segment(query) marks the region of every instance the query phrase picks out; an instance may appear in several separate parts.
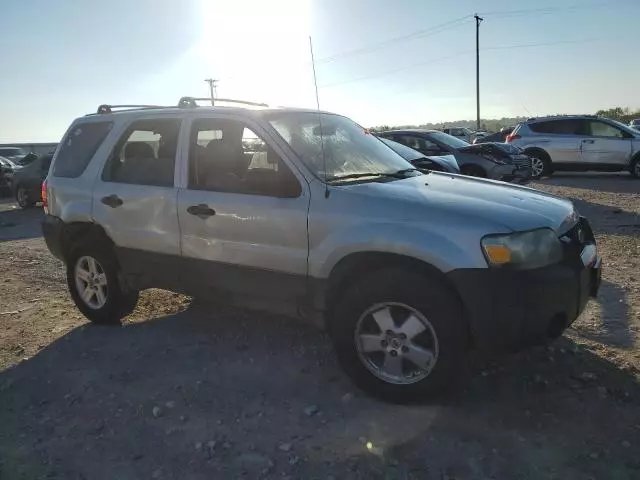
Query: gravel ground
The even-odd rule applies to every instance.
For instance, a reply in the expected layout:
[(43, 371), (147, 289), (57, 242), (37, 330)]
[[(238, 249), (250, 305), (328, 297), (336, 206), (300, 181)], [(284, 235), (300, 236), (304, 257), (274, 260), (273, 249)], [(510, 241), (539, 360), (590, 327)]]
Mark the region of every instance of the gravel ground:
[(39, 233), (40, 210), (20, 211), (8, 201), (0, 205), (0, 479), (118, 479), (305, 478), (474, 479), (495, 478), (524, 479), (640, 479), (640, 349), (640, 183), (622, 175), (559, 175), (533, 186), (572, 198), (593, 224), (605, 262), (604, 281), (598, 301), (591, 301), (578, 321), (556, 342), (483, 365), (465, 387), (424, 405), (397, 406), (380, 403), (355, 390), (336, 365), (328, 338), (312, 329), (283, 318), (228, 308), (191, 304), (189, 298), (156, 289), (144, 293), (138, 307), (121, 328), (89, 326), (70, 301), (64, 282), (62, 265), (49, 254)]

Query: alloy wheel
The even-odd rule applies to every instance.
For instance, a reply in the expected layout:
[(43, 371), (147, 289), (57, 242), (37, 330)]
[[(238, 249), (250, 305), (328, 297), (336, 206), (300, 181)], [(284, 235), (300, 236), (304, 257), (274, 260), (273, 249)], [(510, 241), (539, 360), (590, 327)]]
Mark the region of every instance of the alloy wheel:
[(434, 328), (424, 315), (410, 306), (400, 303), (387, 302), (374, 305), (363, 313), (357, 322), (354, 339), (358, 355), (365, 367), (379, 379), (391, 384), (410, 384), (418, 382), (428, 376), (436, 365), (438, 354), (438, 340)]
[(89, 307), (96, 310), (101, 308), (107, 303), (108, 292), (107, 277), (105, 272), (101, 265), (92, 256), (82, 256), (77, 260), (74, 271), (76, 286), (79, 295), (83, 302)]
[(531, 161), (532, 175), (534, 177), (540, 177), (544, 171), (544, 164), (543, 160), (537, 157), (532, 157)]

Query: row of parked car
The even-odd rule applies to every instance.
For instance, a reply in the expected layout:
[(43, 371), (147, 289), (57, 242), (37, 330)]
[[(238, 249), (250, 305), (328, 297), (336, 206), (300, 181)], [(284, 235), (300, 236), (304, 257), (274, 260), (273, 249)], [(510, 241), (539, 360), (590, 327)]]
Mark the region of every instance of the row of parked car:
[[(506, 127), (495, 133), (475, 132), (458, 126), (441, 130), (408, 130), (384, 132), (380, 135), (418, 150), (433, 161), (437, 161), (433, 156), (450, 155), (454, 156), (463, 174), (524, 183), (530, 178), (538, 178), (551, 175), (556, 171), (629, 171), (633, 177), (640, 178), (640, 120), (632, 120), (629, 126), (608, 118), (591, 115), (564, 115), (548, 117), (531, 118), (514, 126)], [(411, 161), (417, 165), (424, 160), (416, 159)]]
[(29, 208), (41, 200), (41, 185), (47, 174), (53, 157), (53, 152), (45, 155), (38, 155), (32, 152), (27, 152), (18, 147), (0, 147), (0, 194), (13, 195), (21, 208)]

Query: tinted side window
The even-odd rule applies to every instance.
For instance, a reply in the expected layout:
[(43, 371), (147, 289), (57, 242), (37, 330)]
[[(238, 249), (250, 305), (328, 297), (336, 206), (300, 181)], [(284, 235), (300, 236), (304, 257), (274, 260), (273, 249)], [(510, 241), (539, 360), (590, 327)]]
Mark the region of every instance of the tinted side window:
[(136, 121), (128, 128), (120, 139), (105, 166), (102, 177), (103, 181), (122, 183), (171, 187), (174, 183), (174, 169), (180, 123), (178, 119), (168, 119), (141, 120)]
[(529, 128), (534, 132), (541, 133), (563, 135), (579, 135), (584, 134), (584, 121), (577, 119), (568, 119), (564, 120), (555, 120), (539, 122), (529, 124)]
[(75, 178), (80, 176), (84, 171), (90, 162), (98, 148), (102, 143), (113, 126), (112, 122), (89, 122), (91, 123), (77, 124), (68, 131), (63, 141), (60, 145), (53, 171), (53, 176), (58, 177)]
[[(201, 119), (194, 122), (191, 133), (189, 160), (189, 189), (272, 196), (298, 196), (301, 192), (299, 182), (279, 156), (260, 137), (241, 121), (221, 119)], [(285, 195), (282, 189), (286, 184), (287, 191)]]
[(417, 150), (423, 153), (428, 152), (433, 154), (433, 152), (442, 150), (436, 143), (426, 138), (407, 135), (399, 135), (393, 138), (398, 142), (415, 150)]
[(607, 137), (620, 138), (624, 138), (623, 131), (607, 123), (600, 121), (589, 121), (590, 129), (590, 135), (595, 136)]

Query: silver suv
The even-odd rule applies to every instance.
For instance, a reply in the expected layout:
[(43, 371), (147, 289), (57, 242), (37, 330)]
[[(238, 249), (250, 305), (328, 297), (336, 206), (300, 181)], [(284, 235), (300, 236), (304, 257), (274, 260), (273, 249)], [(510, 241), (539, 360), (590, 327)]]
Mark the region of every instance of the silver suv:
[(312, 321), (329, 332), (343, 368), (364, 390), (390, 400), (404, 400), (438, 391), (456, 379), (471, 349), (488, 353), (521, 347), (557, 336), (580, 314), (589, 296), (595, 296), (600, 282), (600, 260), (588, 221), (580, 217), (570, 201), (527, 188), (445, 173), (420, 173), (370, 132), (343, 116), (309, 110), (202, 107), (187, 99), (174, 108), (143, 108), (117, 112), (112, 106), (74, 121), (57, 150), (43, 190), (45, 205), (44, 236), (51, 252), (64, 261), (69, 291), (79, 310), (94, 323), (117, 324), (134, 309), (140, 289), (158, 287)]
[(602, 117), (584, 116), (563, 116), (536, 118), (520, 123), (512, 133), (506, 138), (507, 142), (523, 149), (532, 159), (532, 169), (534, 177), (546, 176), (560, 170), (581, 171), (629, 171), (636, 178), (640, 178), (640, 132), (614, 120)]

